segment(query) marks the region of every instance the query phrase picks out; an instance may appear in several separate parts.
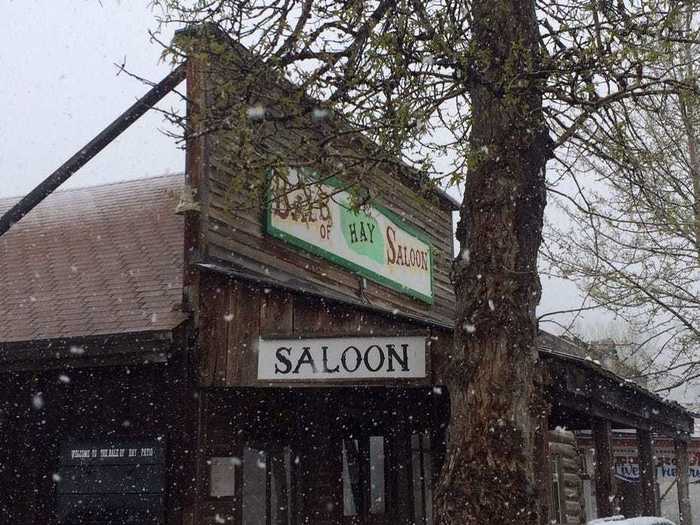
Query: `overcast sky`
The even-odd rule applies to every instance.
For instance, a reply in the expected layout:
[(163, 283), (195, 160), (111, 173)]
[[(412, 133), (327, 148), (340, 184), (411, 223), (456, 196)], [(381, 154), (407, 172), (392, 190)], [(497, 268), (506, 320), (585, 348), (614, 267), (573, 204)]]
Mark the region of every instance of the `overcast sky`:
[[(159, 80), (169, 73), (169, 66), (160, 62), (161, 46), (149, 41), (148, 30), (155, 29), (154, 17), (146, 0), (6, 0), (0, 9), (4, 22), (0, 37), (0, 69), (3, 73), (3, 81), (0, 85), (0, 100), (4, 101), (0, 121), (0, 196), (15, 196), (27, 193), (149, 89), (138, 81), (124, 74), (117, 75), (117, 64), (125, 63), (129, 70), (145, 78)], [(65, 186), (81, 186), (184, 171), (184, 153), (160, 131), (166, 126), (160, 114), (150, 111), (74, 176)], [(580, 301), (574, 284), (543, 277), (544, 295), (540, 312), (576, 307)], [(592, 326), (608, 323), (609, 316), (587, 312), (582, 325)], [(161, 107), (169, 107), (179, 102), (173, 95), (160, 103)], [(161, 41), (170, 42), (171, 33), (160, 35)], [(557, 332), (556, 325), (544, 324), (543, 328)]]
[[(159, 62), (161, 47), (149, 42), (148, 29), (156, 27), (145, 0), (99, 0), (6, 0), (0, 9), (4, 21), (0, 39), (0, 68), (3, 72), (0, 93), (3, 107), (0, 122), (0, 196), (19, 195), (29, 191), (149, 89), (138, 81), (123, 74), (116, 76), (118, 69), (114, 64), (126, 61), (126, 66), (135, 73), (157, 81), (168, 73), (170, 67)], [(171, 140), (158, 131), (164, 124), (159, 114), (150, 112), (74, 176), (69, 185), (84, 185), (130, 178), (136, 178), (183, 170), (184, 155)], [(160, 104), (167, 106), (177, 102), (174, 96)], [(171, 35), (162, 35), (167, 42)]]

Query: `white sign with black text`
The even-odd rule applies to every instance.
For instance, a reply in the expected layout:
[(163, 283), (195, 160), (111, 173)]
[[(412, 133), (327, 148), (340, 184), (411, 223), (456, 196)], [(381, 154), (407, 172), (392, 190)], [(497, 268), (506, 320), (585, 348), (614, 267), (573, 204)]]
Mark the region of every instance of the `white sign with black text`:
[(330, 338), (276, 339), (260, 339), (258, 351), (258, 379), (275, 381), (322, 380), (351, 380), (384, 378), (417, 379), (426, 377), (427, 336), (400, 336), (398, 337), (352, 337)]

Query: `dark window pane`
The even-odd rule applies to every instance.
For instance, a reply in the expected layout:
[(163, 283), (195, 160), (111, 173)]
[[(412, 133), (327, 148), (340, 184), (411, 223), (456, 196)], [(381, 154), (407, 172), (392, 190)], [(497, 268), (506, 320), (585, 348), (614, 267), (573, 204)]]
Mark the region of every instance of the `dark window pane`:
[(429, 435), (424, 434), (415, 434), (411, 436), (411, 459), (413, 492), (414, 514), (416, 524), (432, 524), (432, 471), (431, 466), (432, 460)]
[(384, 438), (380, 436), (371, 436), (369, 441), (370, 449), (370, 512), (374, 514), (383, 514), (385, 511), (385, 463)]
[(291, 514), (290, 510), (291, 504), (291, 452), (288, 446), (282, 450), (271, 452), (269, 458), (269, 465), (271, 472), (271, 523), (274, 525), (288, 525), (291, 521)]
[(359, 503), (361, 495), (360, 468), (359, 461), (360, 457), (357, 440), (343, 440), (343, 448), (342, 452), (343, 458), (343, 470), (342, 474), (343, 480), (343, 503), (345, 516), (353, 516), (358, 514)]
[(242, 521), (243, 525), (266, 525), (267, 497), (267, 460), (265, 451), (245, 447), (243, 455), (243, 490)]

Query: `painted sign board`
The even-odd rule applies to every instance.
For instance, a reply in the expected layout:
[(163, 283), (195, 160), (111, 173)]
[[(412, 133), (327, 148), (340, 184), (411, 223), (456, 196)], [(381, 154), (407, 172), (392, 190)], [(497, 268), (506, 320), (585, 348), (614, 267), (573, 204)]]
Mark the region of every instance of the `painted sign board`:
[(320, 180), (318, 175), (310, 171), (289, 168), (285, 173), (271, 171), (267, 215), (267, 233), (351, 270), (362, 276), (428, 303), (433, 303), (432, 275), (433, 271), (432, 247), (422, 233), (408, 225), (390, 210), (377, 205), (357, 210), (352, 205), (352, 197), (338, 180), (331, 178)]
[[(613, 448), (615, 464), (615, 476), (622, 480), (635, 482), (639, 481), (640, 473), (640, 468), (638, 462), (637, 448)], [(665, 480), (672, 480), (676, 478), (677, 470), (674, 448), (669, 448), (655, 447), (654, 452), (654, 456), (656, 464), (656, 479), (660, 481)], [(691, 481), (696, 481), (700, 480), (700, 465), (698, 461), (697, 455), (690, 455), (688, 473)]]
[(66, 525), (77, 523), (122, 523), (159, 524), (164, 522), (165, 465), (164, 442), (160, 439), (108, 439), (96, 441), (70, 441), (63, 444), (60, 451), (59, 468), (53, 479), (56, 486), (57, 500), (57, 519), (59, 524)]
[(156, 464), (164, 462), (163, 441), (155, 440), (130, 440), (116, 441), (90, 442), (74, 442), (66, 443), (61, 449), (60, 461), (62, 465), (124, 464)]
[(427, 336), (400, 336), (398, 337), (351, 337), (329, 338), (279, 339), (260, 339), (258, 346), (258, 380), (277, 381), (295, 381), (338, 380), (345, 381), (375, 379), (416, 379), (425, 378), (427, 373), (426, 366)]

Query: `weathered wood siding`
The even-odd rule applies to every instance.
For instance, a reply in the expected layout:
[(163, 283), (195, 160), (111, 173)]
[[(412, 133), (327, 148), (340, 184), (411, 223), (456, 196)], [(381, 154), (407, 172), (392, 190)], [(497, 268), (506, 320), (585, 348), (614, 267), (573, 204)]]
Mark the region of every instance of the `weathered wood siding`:
[[(254, 65), (255, 61), (235, 57), (239, 49), (225, 58), (211, 58), (206, 67), (193, 68), (198, 77), (188, 80), (191, 98), (199, 102), (189, 109), (204, 116), (192, 120), (197, 123), (196, 138), (191, 139), (191, 158), (196, 160), (189, 169), (198, 173), (193, 179), (202, 208), (199, 218), (201, 235), (198, 251), (201, 258), (239, 265), (241, 256), (262, 271), (266, 268), (279, 269), (300, 280), (312, 283), (354, 299), (360, 298), (389, 312), (403, 312), (445, 325), (452, 324), (455, 303), (450, 277), (453, 248), (452, 204), (434, 192), (421, 192), (415, 173), (382, 154), (365, 139), (354, 133), (337, 133), (343, 127), (332, 119), (314, 120), (309, 110), (294, 118), (277, 120), (273, 118), (255, 120), (245, 117), (248, 108), (264, 108), (268, 115), (276, 116), (308, 106), (309, 101), (292, 90), (289, 85)], [(323, 176), (336, 176), (346, 184), (368, 190), (371, 204), (382, 205), (403, 219), (405, 223), (424, 233), (433, 247), (433, 279), (434, 303), (430, 305), (367, 279), (367, 289), (361, 291), (361, 279), (353, 272), (265, 234), (265, 202), (266, 170), (272, 165), (308, 166)], [(221, 117), (227, 115), (226, 124), (222, 130)]]
[[(3, 373), (0, 403), (2, 422), (0, 428), (0, 523), (38, 523), (52, 525), (57, 524), (57, 504), (60, 447), (68, 441), (82, 441), (99, 442), (161, 439), (167, 453), (164, 496), (166, 503), (163, 523), (174, 525), (189, 523), (186, 519), (195, 496), (190, 489), (194, 472), (194, 448), (191, 439), (193, 422), (187, 407), (193, 397), (186, 392), (183, 377), (183, 363), (178, 360), (167, 364), (74, 369), (68, 368), (43, 372)], [(43, 402), (38, 404), (37, 395)]]
[[(381, 315), (302, 294), (257, 285), (237, 280), (212, 272), (206, 272), (201, 275), (200, 350), (200, 384), (206, 386), (267, 385), (257, 381), (257, 356), (255, 350), (258, 338), (272, 337), (365, 336), (424, 334), (430, 337), (428, 371), (433, 373), (428, 382), (439, 382), (439, 372), (451, 345), (450, 331), (421, 326), (387, 315)], [(401, 384), (410, 384), (412, 380), (401, 380)], [(385, 384), (399, 380), (383, 380)], [(334, 382), (324, 381), (326, 385)]]
[(198, 493), (199, 497), (197, 524), (214, 525), (223, 521), (241, 523), (243, 474), (239, 468), (234, 481), (239, 489), (234, 494), (222, 497), (212, 495), (210, 485), (211, 457), (232, 457), (245, 460), (243, 450), (247, 446), (268, 451), (280, 451), (289, 446), (298, 459), (294, 464), (298, 478), (290, 481), (289, 490), (294, 497), (288, 510), (293, 517), (292, 523), (311, 523), (315, 525), (332, 525), (349, 521), (343, 521), (341, 462), (342, 440), (354, 435), (368, 434), (385, 437), (387, 460), (396, 455), (396, 469), (400, 474), (385, 470), (386, 508), (394, 510), (393, 520), (377, 522), (396, 524), (410, 523), (412, 497), (406, 485), (397, 486), (398, 475), (411, 477), (410, 435), (417, 433), (430, 433), (433, 450), (432, 473), (438, 473), (443, 460), (445, 437), (442, 427), (448, 410), (446, 396), (436, 395), (432, 388), (410, 388), (359, 387), (351, 389), (319, 388), (315, 389), (213, 389), (200, 392), (201, 414)]

